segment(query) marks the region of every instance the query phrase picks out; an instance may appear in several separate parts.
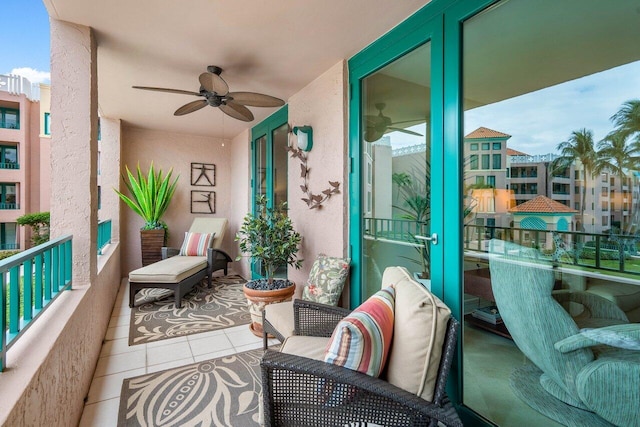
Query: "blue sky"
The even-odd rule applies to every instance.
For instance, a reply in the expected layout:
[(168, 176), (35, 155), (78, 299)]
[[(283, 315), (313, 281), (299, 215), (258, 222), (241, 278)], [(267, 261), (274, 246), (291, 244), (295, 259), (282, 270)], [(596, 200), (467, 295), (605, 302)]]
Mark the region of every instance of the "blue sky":
[(33, 82), (43, 81), (48, 82), (50, 67), (50, 49), (49, 18), (42, 0), (1, 0), (0, 27), (0, 38), (3, 42), (3, 48), (0, 52), (0, 74), (7, 74), (18, 71), (17, 73), (23, 75)]

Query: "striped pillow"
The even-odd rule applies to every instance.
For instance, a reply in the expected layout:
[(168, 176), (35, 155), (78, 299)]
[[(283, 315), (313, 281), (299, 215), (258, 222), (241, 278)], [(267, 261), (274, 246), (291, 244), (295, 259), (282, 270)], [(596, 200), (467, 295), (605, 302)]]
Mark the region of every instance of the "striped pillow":
[(185, 232), (185, 237), (179, 254), (182, 256), (207, 256), (207, 250), (213, 242), (215, 233), (199, 233)]
[(378, 377), (384, 368), (389, 351), (393, 334), (395, 297), (395, 288), (391, 286), (376, 293), (350, 314), (338, 323), (333, 333), (326, 350), (324, 361), (373, 376)]

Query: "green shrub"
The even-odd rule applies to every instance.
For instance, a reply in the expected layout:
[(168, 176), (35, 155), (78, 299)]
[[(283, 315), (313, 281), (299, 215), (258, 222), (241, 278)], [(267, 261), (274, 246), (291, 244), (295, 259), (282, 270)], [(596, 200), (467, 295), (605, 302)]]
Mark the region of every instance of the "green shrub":
[(25, 226), (30, 226), (32, 230), (32, 235), (31, 240), (34, 246), (37, 246), (50, 240), (50, 212), (40, 212), (38, 213), (30, 213), (17, 218), (17, 224)]

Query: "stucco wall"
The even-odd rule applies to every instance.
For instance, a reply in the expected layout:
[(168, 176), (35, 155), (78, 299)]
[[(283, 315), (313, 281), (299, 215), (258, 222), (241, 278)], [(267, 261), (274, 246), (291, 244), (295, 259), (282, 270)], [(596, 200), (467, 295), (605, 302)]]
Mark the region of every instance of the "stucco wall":
[[(170, 233), (168, 245), (172, 247), (180, 247), (184, 237), (184, 232), (188, 230), (195, 216), (209, 216), (230, 218), (231, 212), (232, 189), (231, 166), (231, 142), (216, 138), (176, 133), (162, 132), (124, 126), (122, 130), (122, 148), (121, 167), (123, 171), (126, 165), (133, 171), (139, 163), (143, 173), (147, 173), (151, 162), (165, 173), (173, 166), (173, 177), (179, 176), (178, 185), (173, 199), (163, 219), (168, 225)], [(141, 266), (140, 239), (139, 230), (144, 224), (143, 220), (121, 202), (122, 275), (127, 277), (129, 272)], [(191, 190), (215, 191), (216, 203), (216, 211), (214, 215), (202, 214), (190, 214)], [(215, 164), (215, 187), (191, 186), (191, 162)], [(233, 243), (233, 237), (229, 229), (221, 248), (231, 250)], [(105, 187), (102, 192), (114, 190)], [(220, 114), (216, 110), (210, 114)]]
[(289, 267), (288, 276), (298, 284), (298, 292), (305, 283), (314, 260), (319, 253), (324, 253), (329, 256), (345, 256), (348, 252), (348, 192), (347, 185), (348, 181), (347, 156), (348, 152), (347, 135), (347, 78), (346, 61), (340, 61), (299, 92), (289, 99), (289, 122), (291, 126), (311, 125), (313, 129), (313, 149), (308, 153), (309, 183), (310, 190), (317, 194), (329, 187), (328, 180), (340, 182), (340, 193), (333, 196), (323, 204), (321, 209), (309, 209), (301, 199), (303, 195), (300, 189), (301, 184), (299, 160), (289, 158), (288, 197), (291, 217), (295, 225), (296, 230), (302, 234), (303, 240), (300, 256), (305, 260), (300, 271)]
[[(247, 130), (234, 137), (231, 143), (231, 184), (233, 196), (231, 200), (231, 211), (229, 233), (234, 237), (241, 226), (245, 215), (249, 212), (250, 208), (250, 130)], [(239, 274), (246, 278), (250, 278), (250, 270), (248, 258), (242, 258), (241, 260), (233, 263), (233, 269)], [(228, 249), (231, 257), (235, 259), (239, 251), (237, 242), (234, 241)]]
[(98, 275), (93, 286), (80, 286), (70, 291), (65, 291), (10, 350), (6, 361), (7, 369), (1, 374), (0, 389), (0, 426), (74, 426), (78, 424), (84, 407), (84, 399), (88, 392), (120, 283), (120, 252), (117, 244), (110, 246), (109, 253), (100, 257)]

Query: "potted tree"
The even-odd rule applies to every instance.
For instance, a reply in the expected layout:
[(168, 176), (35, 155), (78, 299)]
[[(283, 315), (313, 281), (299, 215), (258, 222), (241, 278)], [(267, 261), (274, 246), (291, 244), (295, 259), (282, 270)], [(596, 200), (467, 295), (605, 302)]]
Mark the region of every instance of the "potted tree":
[(161, 220), (168, 207), (176, 188), (178, 176), (172, 183), (171, 179), (173, 171), (172, 167), (164, 177), (161, 170), (155, 170), (152, 161), (146, 179), (138, 163), (135, 177), (126, 166), (126, 178), (123, 174), (123, 179), (131, 197), (129, 197), (116, 189), (114, 189), (121, 199), (137, 214), (146, 222), (140, 230), (141, 239), (142, 265), (145, 266), (161, 260), (161, 248), (166, 244), (168, 236), (168, 228), (165, 222)]
[[(302, 261), (296, 257), (301, 239), (300, 234), (294, 230), (291, 219), (287, 215), (287, 202), (273, 208), (268, 206), (266, 197), (262, 195), (256, 201), (256, 214), (247, 214), (241, 227), (236, 236), (241, 252), (253, 258), (253, 262), (259, 262), (264, 274), (264, 278), (249, 281), (244, 285), (243, 290), (247, 300), (252, 319), (251, 330), (256, 336), (262, 336), (262, 312), (265, 306), (269, 304), (291, 300), (295, 290), (295, 283), (286, 279), (276, 279), (275, 275), (278, 268), (289, 265), (299, 269)], [(241, 254), (235, 260), (241, 259)]]

